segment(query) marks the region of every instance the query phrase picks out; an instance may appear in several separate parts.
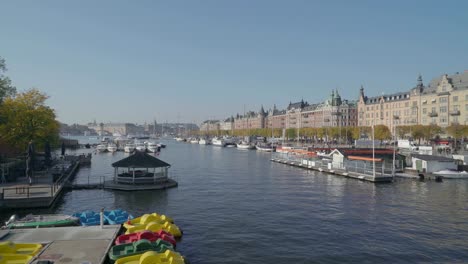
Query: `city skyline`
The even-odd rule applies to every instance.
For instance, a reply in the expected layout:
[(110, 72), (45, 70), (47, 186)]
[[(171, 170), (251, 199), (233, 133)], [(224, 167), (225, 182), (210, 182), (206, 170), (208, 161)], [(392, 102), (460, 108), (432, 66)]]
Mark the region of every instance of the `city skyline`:
[(426, 84), (444, 74), (452, 74), (466, 70), (468, 38), (463, 27), (468, 20), (464, 13), (468, 4), (462, 1), (452, 1), (443, 5), (435, 1), (377, 3), (365, 1), (355, 3), (257, 1), (219, 2), (215, 1), (155, 3), (150, 1), (133, 4), (117, 1), (67, 3), (58, 1), (22, 2), (4, 1), (2, 5), (3, 14), (0, 18), (0, 27), (5, 37), (0, 44), (0, 56), (5, 58), (9, 70), (6, 74), (20, 91), (35, 87), (49, 95), (48, 104), (55, 109), (59, 122), (85, 124), (95, 119), (101, 122), (132, 122), (142, 124), (146, 122), (192, 122), (198, 124), (207, 119), (223, 119), (245, 111), (257, 111), (263, 105), (266, 110), (275, 105), (280, 109), (285, 109), (289, 103), (304, 100), (312, 103), (325, 101), (331, 89), (338, 89), (342, 97), (349, 100), (357, 100), (361, 84), (370, 96), (406, 91), (415, 86), (418, 75), (422, 75)]

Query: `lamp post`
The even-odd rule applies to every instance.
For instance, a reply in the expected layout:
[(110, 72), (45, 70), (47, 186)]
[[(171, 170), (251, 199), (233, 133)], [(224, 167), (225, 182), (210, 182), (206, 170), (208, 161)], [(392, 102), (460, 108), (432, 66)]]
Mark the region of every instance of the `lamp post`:
[(373, 165), (373, 176), (375, 180), (375, 140), (374, 129), (374, 125), (373, 122), (371, 127), (372, 131), (372, 149)]
[(397, 139), (396, 132), (396, 127), (395, 120), (398, 120), (399, 118), (399, 116), (393, 116), (393, 131), (394, 129), (393, 138), (393, 154), (392, 171), (392, 177), (395, 177), (395, 173), (396, 153), (396, 143)]

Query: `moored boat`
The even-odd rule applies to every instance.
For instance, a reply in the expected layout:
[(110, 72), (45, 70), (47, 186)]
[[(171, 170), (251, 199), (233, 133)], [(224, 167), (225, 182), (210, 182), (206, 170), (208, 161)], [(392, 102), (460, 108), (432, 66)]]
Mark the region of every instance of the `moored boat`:
[(154, 142), (148, 142), (146, 146), (146, 148), (148, 151), (149, 152), (154, 153), (158, 152), (159, 146)]
[(124, 152), (129, 153), (133, 152), (134, 151), (136, 146), (135, 145), (134, 143), (127, 143), (124, 148)]
[(99, 152), (106, 152), (107, 150), (107, 144), (99, 144), (96, 146), (96, 150)]
[(464, 171), (459, 171), (455, 170), (445, 169), (446, 170), (442, 170), (435, 172), (432, 173), (439, 176), (441, 176), (447, 179), (468, 179), (468, 172)]
[(107, 146), (107, 150), (110, 152), (116, 152), (117, 150), (117, 145), (113, 143), (109, 143)]
[(248, 150), (256, 148), (255, 147), (255, 146), (249, 143), (242, 141), (244, 142), (242, 142), (238, 144), (237, 143), (237, 148), (240, 149), (244, 149)]
[(224, 140), (216, 137), (212, 139), (212, 142), (213, 146), (219, 146), (224, 147), (225, 145), (225, 144)]
[(275, 148), (270, 144), (257, 144), (256, 147), (257, 150), (263, 152), (274, 152), (275, 150)]
[(211, 144), (211, 141), (208, 139), (200, 139), (198, 143), (201, 145), (207, 145)]
[(111, 225), (122, 224), (129, 220), (133, 219), (134, 218), (132, 215), (125, 211), (124, 210), (116, 209), (117, 210), (105, 211), (104, 212), (104, 217), (109, 224)]
[(127, 257), (139, 254), (142, 254), (148, 251), (154, 251), (159, 253), (163, 253), (167, 250), (173, 251), (174, 249), (171, 243), (168, 242), (161, 239), (159, 239), (153, 242), (145, 239), (142, 239), (135, 242), (125, 244), (121, 244), (113, 246), (110, 250), (108, 256), (111, 261), (115, 261), (118, 259)]
[(140, 232), (125, 235), (125, 234), (121, 235), (117, 237), (115, 243), (116, 245), (121, 244), (125, 244), (135, 242), (142, 239), (146, 239), (152, 242), (156, 241), (157, 239), (161, 239), (166, 241), (170, 243), (175, 247), (176, 245), (176, 241), (174, 237), (169, 233), (165, 231), (161, 230), (154, 232), (145, 230)]
[(30, 214), (18, 220), (14, 214), (6, 223), (4, 227), (13, 229), (30, 228), (36, 228), (55, 227), (70, 226), (74, 226), (79, 225), (79, 218), (68, 215), (59, 214), (41, 215), (34, 215)]
[(9, 241), (2, 241), (4, 242), (0, 242), (0, 263), (19, 263), (17, 262), (2, 262), (2, 256), (13, 254), (24, 255), (34, 256), (43, 248), (42, 244), (36, 243), (38, 244), (28, 243), (16, 243)]
[[(100, 214), (90, 210), (86, 210), (86, 211), (75, 213), (74, 212), (73, 216), (79, 218), (81, 226), (91, 226), (100, 225)], [(108, 223), (104, 217), (103, 222), (103, 224), (108, 224)]]
[(185, 259), (178, 253), (167, 249), (164, 253), (160, 253), (153, 251), (148, 251), (144, 253), (118, 259), (114, 264), (142, 264), (146, 263), (159, 264), (185, 264)]

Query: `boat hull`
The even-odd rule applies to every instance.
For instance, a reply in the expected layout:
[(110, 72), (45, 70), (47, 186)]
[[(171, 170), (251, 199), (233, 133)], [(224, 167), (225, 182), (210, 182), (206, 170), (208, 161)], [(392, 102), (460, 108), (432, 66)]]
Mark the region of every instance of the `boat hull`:
[(75, 226), (79, 225), (79, 218), (71, 216), (65, 215), (40, 215), (36, 216), (29, 216), (29, 221), (28, 216), (24, 218), (19, 220), (8, 224), (7, 227), (13, 229), (39, 228), (56, 227)]

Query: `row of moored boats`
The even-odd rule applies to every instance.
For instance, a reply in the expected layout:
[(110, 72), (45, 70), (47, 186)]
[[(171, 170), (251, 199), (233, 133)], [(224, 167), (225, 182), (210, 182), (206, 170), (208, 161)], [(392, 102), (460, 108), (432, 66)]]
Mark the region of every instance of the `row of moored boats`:
[(273, 144), (269, 143), (261, 143), (259, 142), (255, 143), (244, 141), (238, 141), (233, 138), (220, 138), (216, 137), (212, 139), (202, 138), (189, 138), (187, 139), (178, 137), (174, 140), (181, 142), (185, 142), (193, 144), (208, 145), (218, 146), (223, 147), (236, 147), (239, 149), (244, 149), (248, 150), (255, 149), (259, 151), (270, 152), (274, 152), (276, 148)]
[[(139, 151), (143, 151), (153, 153), (159, 152), (161, 148), (166, 148), (165, 144), (148, 141), (142, 142), (136, 141), (134, 142), (128, 142), (124, 145), (123, 150), (127, 153), (131, 153), (135, 151), (135, 150)], [(102, 142), (96, 146), (97, 153), (98, 152), (115, 152), (119, 150), (118, 146), (114, 143), (110, 143)]]

